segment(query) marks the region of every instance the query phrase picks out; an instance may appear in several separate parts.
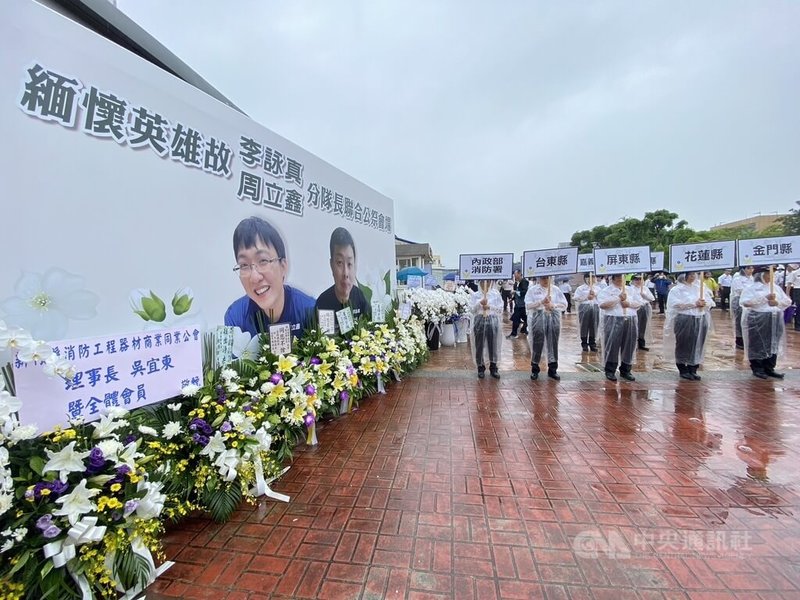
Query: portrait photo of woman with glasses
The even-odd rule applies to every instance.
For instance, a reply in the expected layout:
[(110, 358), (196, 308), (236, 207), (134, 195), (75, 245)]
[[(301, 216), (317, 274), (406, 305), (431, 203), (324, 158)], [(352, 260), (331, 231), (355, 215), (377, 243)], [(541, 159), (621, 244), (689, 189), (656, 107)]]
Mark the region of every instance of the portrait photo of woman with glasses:
[(261, 217), (247, 217), (238, 224), (233, 235), (233, 248), (237, 264), (233, 269), (239, 278), (246, 294), (231, 304), (225, 313), (224, 322), (226, 326), (235, 326), (252, 335), (268, 332), (269, 324), (290, 323), (292, 337), (300, 337), (313, 318), (315, 299), (285, 283), (289, 265), (284, 241), (275, 227)]

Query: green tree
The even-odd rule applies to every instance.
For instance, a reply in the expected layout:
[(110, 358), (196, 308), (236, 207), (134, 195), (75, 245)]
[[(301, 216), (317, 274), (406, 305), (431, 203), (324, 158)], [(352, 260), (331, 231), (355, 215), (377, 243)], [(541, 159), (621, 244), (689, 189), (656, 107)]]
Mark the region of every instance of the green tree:
[(579, 247), (580, 252), (591, 252), (594, 247), (617, 247), (649, 245), (652, 251), (667, 251), (670, 244), (687, 242), (696, 232), (688, 227), (687, 221), (679, 219), (678, 214), (662, 209), (654, 212), (645, 213), (644, 219), (627, 218), (609, 226), (597, 226), (592, 229), (575, 232), (571, 238), (571, 244)]
[[(780, 222), (782, 229), (781, 235), (800, 235), (800, 208), (794, 208), (789, 211), (790, 214), (780, 219)], [(795, 203), (800, 207), (800, 201)]]

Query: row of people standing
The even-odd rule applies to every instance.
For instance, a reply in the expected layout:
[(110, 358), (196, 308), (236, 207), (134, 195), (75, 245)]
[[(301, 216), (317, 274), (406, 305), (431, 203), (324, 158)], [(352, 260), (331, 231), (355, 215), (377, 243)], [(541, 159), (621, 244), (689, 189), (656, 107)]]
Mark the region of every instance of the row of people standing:
[[(649, 351), (648, 344), (652, 337), (652, 304), (654, 296), (641, 276), (634, 276), (628, 286), (623, 275), (611, 275), (609, 283), (587, 274), (584, 283), (575, 290), (573, 297), (578, 306), (579, 332), (582, 350), (586, 352), (602, 351), (605, 376), (609, 381), (617, 381), (617, 370), (621, 379), (635, 381), (632, 370), (636, 350)], [(731, 300), (737, 304), (733, 314), (738, 336), (748, 348), (748, 357), (754, 376), (783, 378), (775, 369), (783, 337), (783, 310), (792, 303), (780, 287), (770, 290), (768, 269), (759, 269), (755, 281), (749, 274)], [(667, 318), (664, 325), (664, 341), (665, 357), (674, 361), (682, 380), (701, 380), (698, 370), (703, 361), (705, 346), (711, 326), (710, 311), (715, 304), (713, 291), (699, 280), (698, 273), (683, 273), (669, 291), (666, 304)], [(558, 380), (558, 349), (561, 326), (561, 314), (566, 311), (569, 304), (565, 295), (548, 277), (540, 277), (532, 285), (516, 270), (511, 338), (528, 333), (531, 355), (531, 379), (538, 380), (543, 356), (546, 361), (548, 377)], [(493, 289), (488, 293), (474, 292), (473, 311), (481, 330), (474, 335), (476, 358), (481, 378), (485, 341), (492, 340), (488, 358), (492, 375), (499, 378), (496, 366), (499, 354), (501, 316), (504, 308), (500, 293)]]

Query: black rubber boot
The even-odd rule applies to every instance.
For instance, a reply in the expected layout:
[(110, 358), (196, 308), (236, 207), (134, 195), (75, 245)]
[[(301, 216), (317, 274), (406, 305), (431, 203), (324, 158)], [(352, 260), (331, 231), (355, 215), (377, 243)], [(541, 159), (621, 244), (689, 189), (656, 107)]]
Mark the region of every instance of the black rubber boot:
[(692, 376), (693, 380), (698, 381), (699, 381), (703, 378), (697, 374), (697, 370), (699, 365), (689, 365), (688, 367), (690, 375)]
[(605, 364), (605, 376), (607, 380), (612, 381), (617, 381), (615, 374), (617, 368), (617, 364), (609, 362)]
[(693, 381), (693, 378), (688, 369), (687, 365), (683, 364), (675, 363), (678, 369), (680, 374), (680, 378), (689, 381)]
[(483, 365), (478, 367), (478, 378), (480, 379), (484, 379), (485, 375), (485, 371), (486, 369), (485, 365)]
[(561, 377), (557, 374), (558, 362), (552, 362), (548, 364), (548, 377), (560, 382)]
[(583, 352), (585, 352), (589, 351), (589, 347), (588, 342), (586, 337), (581, 337), (581, 347)]
[(620, 367), (620, 377), (627, 381), (635, 381), (635, 377), (631, 373), (632, 365), (622, 363)]
[(540, 369), (539, 365), (537, 364), (532, 364), (531, 367), (531, 372), (530, 379), (533, 380), (537, 380), (539, 375)]
[(596, 343), (594, 338), (590, 336), (588, 340), (589, 346), (591, 352), (597, 352), (598, 350)]
[(498, 368), (496, 363), (490, 363), (490, 374), (492, 378), (499, 379), (500, 377), (498, 372)]

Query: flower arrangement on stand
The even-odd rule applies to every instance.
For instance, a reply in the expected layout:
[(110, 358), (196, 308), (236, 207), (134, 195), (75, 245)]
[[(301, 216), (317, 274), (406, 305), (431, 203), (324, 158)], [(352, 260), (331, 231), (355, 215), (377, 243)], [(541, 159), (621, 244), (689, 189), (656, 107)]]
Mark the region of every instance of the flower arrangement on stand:
[[(143, 436), (133, 428), (124, 409), (118, 409), (91, 426), (78, 422), (38, 437), (36, 427), (21, 425), (16, 414), (23, 404), (13, 395), (13, 379), (4, 367), (0, 388), (0, 550), (4, 560), (0, 564), (0, 596), (7, 598), (72, 598), (117, 597), (118, 593), (136, 593), (153, 581), (159, 571), (155, 568), (153, 554), (161, 556), (161, 514), (166, 499), (160, 483), (150, 479), (139, 449)], [(16, 351), (18, 361), (44, 363), (45, 370), (55, 376), (72, 377), (71, 366), (54, 355), (46, 343), (34, 341), (25, 332), (8, 328), (0, 321), (0, 351)]]

